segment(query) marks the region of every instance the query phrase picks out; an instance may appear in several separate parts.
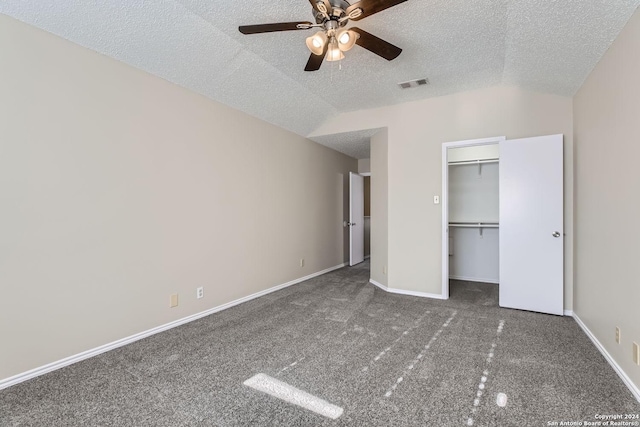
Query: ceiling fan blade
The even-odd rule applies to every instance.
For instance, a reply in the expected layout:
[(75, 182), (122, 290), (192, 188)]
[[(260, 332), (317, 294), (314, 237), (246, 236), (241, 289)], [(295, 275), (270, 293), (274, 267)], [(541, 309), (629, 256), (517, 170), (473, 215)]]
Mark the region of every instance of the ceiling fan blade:
[(302, 21), (300, 22), (291, 22), (279, 23), (263, 24), (253, 25), (239, 26), (239, 31), (244, 34), (253, 34), (273, 32), (284, 31), (298, 30), (303, 29), (309, 29), (307, 28), (299, 28), (298, 25), (305, 25), (312, 26), (313, 24), (307, 21)]
[(351, 20), (357, 21), (379, 12), (407, 1), (408, 0), (362, 0), (353, 4), (345, 11), (347, 15), (352, 11), (358, 8), (362, 9), (363, 13), (356, 18)]
[(318, 7), (318, 2), (324, 3), (325, 6), (327, 10), (327, 13), (330, 14), (332, 9), (332, 7), (329, 1), (327, 0), (309, 0), (309, 1), (314, 9), (319, 12), (320, 12), (320, 9)]
[(402, 49), (359, 28), (353, 27), (349, 29), (359, 34), (360, 37), (356, 40), (356, 44), (390, 61), (399, 56), (402, 51)]
[(305, 70), (306, 71), (318, 71), (321, 66), (328, 50), (328, 43), (326, 43), (324, 47), (323, 53), (320, 55), (316, 55), (312, 53), (306, 65)]

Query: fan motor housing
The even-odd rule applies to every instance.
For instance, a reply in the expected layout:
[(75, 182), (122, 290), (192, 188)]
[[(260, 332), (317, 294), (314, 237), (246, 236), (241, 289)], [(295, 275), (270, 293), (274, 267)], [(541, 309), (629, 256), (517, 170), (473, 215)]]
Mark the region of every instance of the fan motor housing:
[(349, 2), (344, 0), (329, 0), (329, 1), (333, 8), (338, 8), (343, 10), (344, 12), (350, 6)]
[[(341, 0), (328, 0), (332, 7), (332, 9), (329, 14), (330, 20), (337, 21), (345, 15), (346, 8), (350, 7), (349, 1)], [(327, 21), (326, 17), (320, 12), (314, 9), (312, 9), (315, 18), (317, 23), (321, 24)], [(346, 24), (346, 20), (339, 24), (342, 28)]]

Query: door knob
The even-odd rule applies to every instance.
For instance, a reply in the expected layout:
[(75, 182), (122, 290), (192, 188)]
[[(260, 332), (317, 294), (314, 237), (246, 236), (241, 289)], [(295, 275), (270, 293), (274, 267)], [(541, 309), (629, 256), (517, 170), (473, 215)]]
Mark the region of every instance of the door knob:
[(556, 231), (556, 232), (553, 233), (553, 237), (558, 238), (561, 236), (561, 233)]
[(350, 224), (353, 226), (354, 226), (357, 224), (355, 223)]

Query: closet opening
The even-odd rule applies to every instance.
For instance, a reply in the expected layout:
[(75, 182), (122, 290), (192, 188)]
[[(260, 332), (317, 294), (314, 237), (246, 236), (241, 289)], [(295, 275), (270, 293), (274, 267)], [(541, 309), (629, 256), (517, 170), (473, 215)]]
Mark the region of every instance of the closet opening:
[(498, 305), (499, 287), (499, 225), (499, 143), (504, 137), (455, 142), (443, 144), (443, 190), (442, 194), (443, 214), (443, 278), (442, 293), (444, 298), (453, 298), (484, 305)]
[[(478, 293), (480, 284), (493, 284), (494, 288), (488, 290), (498, 293), (497, 306), (557, 315), (564, 315), (564, 240), (563, 147), (563, 135), (557, 134), (508, 140), (502, 137), (443, 144), (442, 161), (443, 184), (442, 201), (442, 296), (446, 299), (452, 295), (450, 280), (464, 281)], [(466, 296), (478, 300), (483, 298), (471, 290)], [(490, 294), (481, 303), (493, 305)]]

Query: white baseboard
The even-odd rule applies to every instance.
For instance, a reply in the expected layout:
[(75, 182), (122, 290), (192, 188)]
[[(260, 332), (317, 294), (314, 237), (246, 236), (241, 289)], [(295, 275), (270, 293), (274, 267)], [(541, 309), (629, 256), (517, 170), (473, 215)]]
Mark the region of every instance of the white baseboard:
[(617, 363), (595, 336), (574, 312), (573, 317), (578, 324), (611, 366), (638, 401), (640, 403), (640, 388), (636, 386), (623, 370)]
[(421, 292), (398, 289), (394, 288), (390, 288), (370, 278), (370, 283), (374, 285), (387, 292), (397, 294), (435, 299), (443, 300), (446, 299), (440, 294), (433, 294)]
[(573, 317), (574, 315), (573, 311), (571, 310), (564, 310), (564, 316)]
[(95, 348), (83, 352), (2, 380), (0, 380), (0, 390), (75, 363), (123, 346), (153, 335), (176, 327), (254, 299), (327, 273), (342, 268), (348, 264), (344, 263), (294, 280), (250, 295), (230, 302), (168, 323)]
[(383, 290), (387, 291), (387, 287), (384, 285), (370, 278), (369, 281), (369, 282), (377, 287), (378, 287)]
[(453, 275), (449, 275), (449, 278), (453, 280), (454, 280), (477, 282), (495, 284), (499, 284), (499, 281), (494, 279), (487, 279), (472, 277), (461, 276)]

